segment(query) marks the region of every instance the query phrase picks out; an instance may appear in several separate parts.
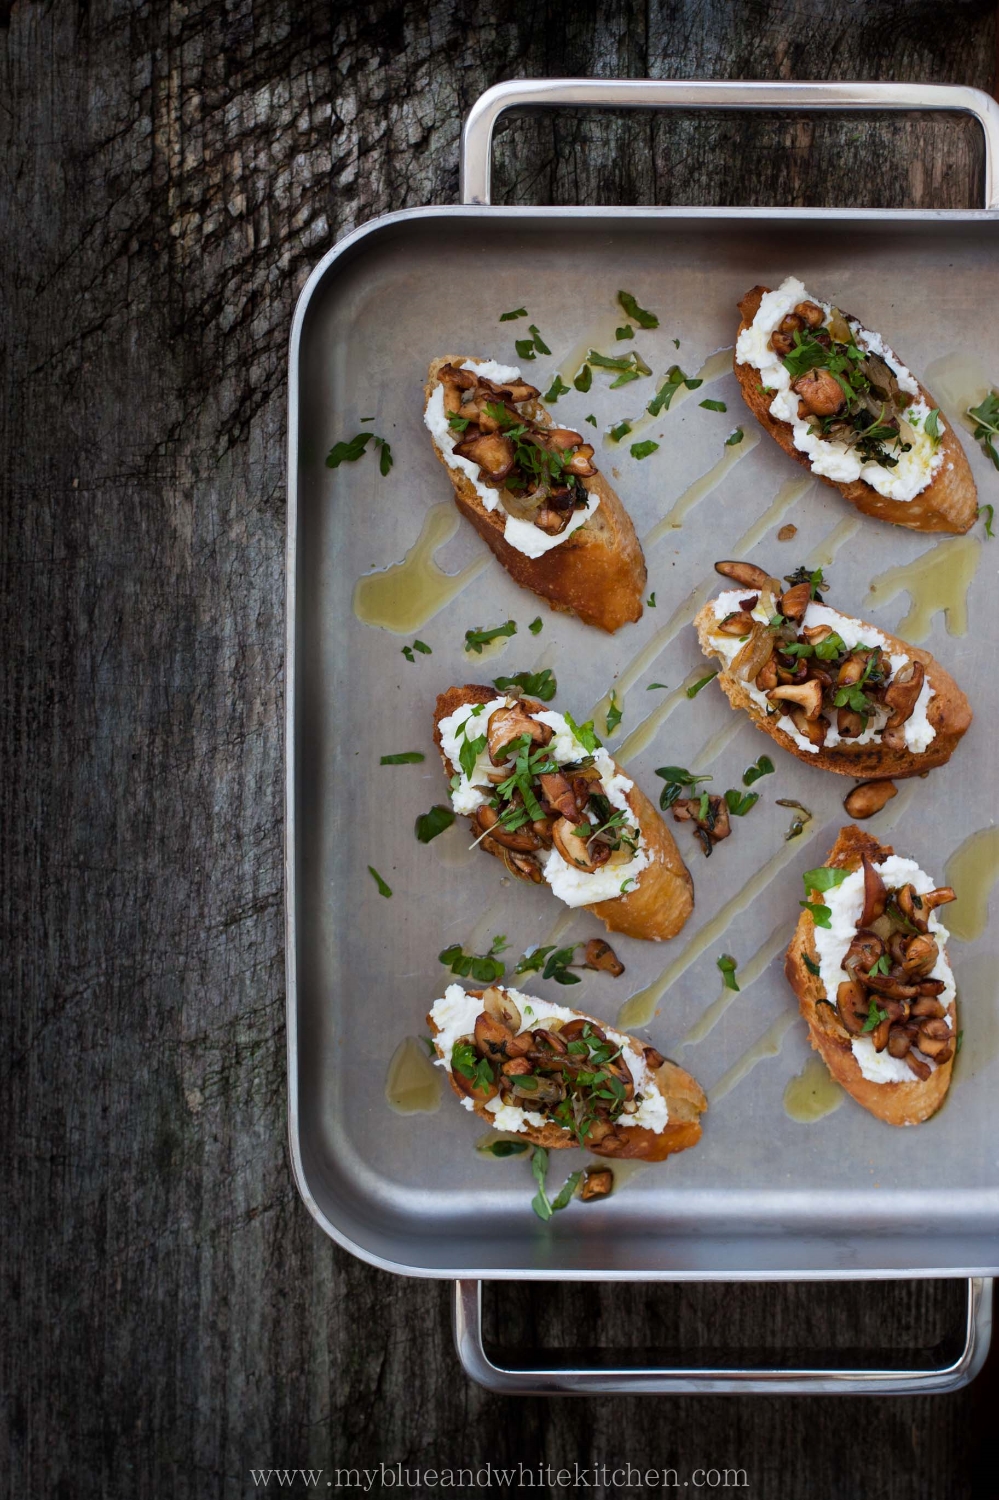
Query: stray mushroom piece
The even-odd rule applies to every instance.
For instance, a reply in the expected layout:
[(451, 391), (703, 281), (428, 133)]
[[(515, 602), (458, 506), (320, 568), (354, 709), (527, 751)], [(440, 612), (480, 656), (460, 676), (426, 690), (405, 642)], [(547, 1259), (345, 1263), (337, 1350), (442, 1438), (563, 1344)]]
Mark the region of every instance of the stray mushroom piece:
[(844, 808), (850, 817), (859, 820), (863, 820), (872, 816), (879, 811), (897, 794), (897, 788), (891, 780), (860, 783), (849, 792), (844, 800)]
[(584, 967), (593, 970), (606, 972), (617, 978), (625, 972), (625, 967), (620, 961), (611, 946), (603, 940), (598, 938), (592, 938), (586, 944), (584, 955)]
[(750, 563), (735, 561), (720, 561), (715, 563), (715, 571), (741, 586), (760, 590), (773, 587), (775, 581), (761, 568)]
[(614, 1180), (612, 1168), (607, 1167), (591, 1167), (586, 1169), (580, 1191), (580, 1197), (582, 1201), (592, 1201), (609, 1196), (613, 1190)]

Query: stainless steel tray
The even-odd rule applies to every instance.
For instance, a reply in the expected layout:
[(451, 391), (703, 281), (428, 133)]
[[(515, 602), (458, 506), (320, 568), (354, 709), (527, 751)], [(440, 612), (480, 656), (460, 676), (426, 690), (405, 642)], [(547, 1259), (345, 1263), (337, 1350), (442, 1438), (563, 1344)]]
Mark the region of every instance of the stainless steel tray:
[[(736, 300), (750, 286), (797, 270), (883, 332), (918, 372), (953, 350), (991, 364), (996, 344), (995, 104), (975, 91), (877, 86), (605, 83), (501, 85), (475, 107), (463, 143), (464, 206), (390, 214), (348, 235), (317, 265), (298, 302), (291, 339), (288, 496), (287, 866), (290, 1137), (296, 1180), (309, 1209), (333, 1239), (371, 1263), (406, 1274), (456, 1278), (789, 1278), (991, 1276), (999, 1266), (999, 1169), (992, 1102), (999, 1088), (999, 1041), (992, 936), (952, 947), (966, 1039), (947, 1108), (918, 1131), (891, 1131), (851, 1103), (809, 1126), (784, 1113), (783, 1091), (809, 1054), (778, 956), (797, 910), (801, 871), (822, 860), (842, 821), (845, 783), (777, 754), (759, 804), (709, 862), (679, 835), (697, 887), (695, 916), (669, 946), (620, 941), (626, 979), (587, 978), (570, 1000), (612, 1020), (624, 998), (669, 973), (648, 1037), (695, 1072), (712, 1100), (700, 1146), (635, 1179), (607, 1204), (536, 1221), (523, 1164), (481, 1164), (477, 1123), (446, 1098), (438, 1115), (399, 1117), (385, 1106), (384, 1073), (398, 1039), (418, 1032), (444, 978), (437, 950), (480, 929), (508, 933), (512, 953), (543, 940), (563, 910), (549, 893), (503, 883), (497, 863), (415, 843), (411, 824), (445, 789), (429, 736), (433, 696), (444, 687), (546, 662), (557, 670), (558, 705), (586, 715), (615, 681), (626, 683), (624, 725), (611, 744), (650, 794), (658, 764), (711, 764), (717, 787), (731, 786), (769, 744), (710, 688), (691, 701), (676, 691), (703, 662), (688, 622), (720, 555), (748, 555), (780, 572), (833, 553), (831, 603), (893, 629), (905, 613), (902, 597), (867, 599), (870, 581), (940, 544), (863, 518), (801, 472), (758, 430), (726, 374), (646, 430), (662, 447), (649, 461), (597, 448), (643, 538), (657, 607), (612, 639), (549, 612), (492, 562), (439, 614), (406, 638), (362, 624), (351, 610), (357, 578), (401, 560), (449, 489), (422, 425), (422, 385), (428, 360), (451, 349), (511, 360), (524, 323), (498, 323), (502, 309), (525, 305), (554, 352), (530, 368), (543, 389), (571, 351), (612, 340), (620, 286), (660, 313), (661, 328), (639, 344), (659, 376), (677, 359), (690, 374), (733, 340)], [(487, 207), (489, 137), (498, 109), (517, 102), (972, 109), (986, 126), (988, 210), (956, 213), (723, 209), (503, 209)], [(999, 712), (994, 660), (999, 611), (987, 549), (968, 592), (972, 631), (953, 636), (937, 612), (925, 641), (970, 693), (977, 719), (950, 766), (904, 788), (872, 826), (938, 874), (963, 839), (991, 823)], [(563, 397), (558, 416), (576, 426), (593, 411), (601, 427), (644, 408), (652, 381), (611, 392), (597, 379), (590, 394)], [(370, 415), (396, 456), (385, 479), (373, 458), (328, 471), (324, 454)], [(690, 1039), (721, 992), (715, 959), (722, 950), (738, 956), (744, 988), (701, 1042)], [(500, 656), (483, 661), (462, 651), (465, 629), (511, 619), (520, 631)], [(449, 573), (470, 567), (485, 549), (464, 524), (437, 557)], [(792, 845), (778, 796), (801, 798), (815, 818)], [(380, 769), (379, 755), (412, 748), (428, 752), (424, 766)], [(968, 435), (965, 445), (986, 501), (995, 476)], [(644, 749), (627, 746), (647, 714), (666, 713)], [(409, 664), (400, 649), (416, 633), (434, 650)], [(980, 1353), (988, 1299), (972, 1286)], [(735, 462), (723, 441), (738, 423), (747, 435)], [(571, 923), (572, 937), (602, 930), (585, 912)], [(390, 880), (392, 900), (379, 897), (366, 866)], [(775, 529), (790, 520), (799, 528), (793, 544), (777, 543)], [(726, 415), (699, 409), (703, 396), (726, 401)], [(539, 612), (546, 623), (537, 640), (525, 628)]]

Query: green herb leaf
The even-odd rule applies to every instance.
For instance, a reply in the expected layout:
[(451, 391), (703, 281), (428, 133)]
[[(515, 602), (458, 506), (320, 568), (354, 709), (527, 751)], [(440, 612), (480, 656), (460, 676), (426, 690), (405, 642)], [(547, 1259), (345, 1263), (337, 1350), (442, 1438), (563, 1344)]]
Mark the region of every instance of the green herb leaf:
[(621, 710), (617, 705), (615, 692), (612, 690), (610, 696), (610, 705), (606, 714), (606, 726), (608, 734), (613, 734), (621, 723), (623, 715)]
[(380, 449), (380, 453), (379, 468), (382, 475), (387, 476), (391, 469), (394, 461), (391, 452), (390, 445), (385, 439), (375, 435), (374, 440), (376, 448)]
[(656, 608), (656, 594), (653, 590), (646, 602), (648, 608)]
[(977, 516), (985, 516), (985, 533), (987, 538), (992, 538), (994, 535), (993, 527), (994, 515), (994, 506), (991, 504), (986, 504), (978, 507)]
[(646, 691), (651, 690), (660, 689), (664, 690), (668, 688), (668, 685), (656, 682), (648, 685)]
[(798, 904), (812, 914), (815, 925), (825, 928), (831, 928), (831, 910), (823, 904), (802, 901)]
[(725, 987), (736, 992), (741, 991), (736, 978), (737, 962), (731, 955), (723, 954), (717, 960), (717, 967), (722, 973)]
[(718, 675), (718, 670), (715, 670), (701, 679), (686, 690), (686, 695), (689, 699), (693, 699), (700, 691)]
[(640, 373), (637, 369), (631, 368), (620, 373), (611, 383), (609, 388), (613, 390), (640, 378)]
[(415, 657), (413, 653), (413, 649), (408, 645), (401, 648), (401, 652), (409, 663), (415, 663)]
[(706, 399), (699, 402), (700, 407), (706, 409), (723, 413), (727, 412), (727, 406), (725, 402), (710, 399)]
[(939, 419), (940, 413), (939, 409), (935, 408), (930, 411), (923, 424), (923, 429), (930, 438), (939, 443), (941, 436), (939, 425)]
[(528, 316), (527, 309), (521, 308), (506, 312), (500, 316), (499, 321), (511, 321)]
[(511, 637), (517, 633), (517, 625), (513, 620), (509, 620), (504, 624), (493, 628), (467, 630), (465, 634), (465, 651), (480, 654), (484, 646), (501, 637)]
[(759, 801), (759, 794), (751, 792), (743, 794), (736, 789), (728, 789), (725, 794), (726, 802), (731, 815), (742, 817)]
[(760, 756), (754, 764), (744, 772), (742, 779), (745, 786), (751, 786), (759, 779), (766, 775), (774, 773), (774, 766), (770, 757), (764, 754)]
[(538, 353), (545, 355), (551, 355), (551, 350), (544, 342), (536, 325), (531, 324), (528, 329), (533, 336), (534, 346)]
[(490, 1155), (495, 1158), (500, 1159), (523, 1155), (531, 1150), (530, 1144), (525, 1141), (496, 1140), (498, 1141), (488, 1141), (475, 1147), (480, 1154)]
[(580, 1170), (571, 1174), (551, 1204), (552, 1213), (567, 1208), (584, 1173)]
[(640, 307), (632, 294), (626, 291), (618, 291), (618, 300), (626, 315), (644, 329), (654, 329), (659, 327), (659, 320), (656, 315)]
[(423, 654), (429, 655), (432, 654), (432, 650), (427, 644), (417, 638), (413, 644), (415, 650)]
[(676, 802), (685, 788), (693, 789), (698, 783), (713, 780), (710, 775), (695, 776), (688, 769), (677, 766), (668, 766), (656, 769), (655, 774), (663, 779), (665, 784), (660, 796), (660, 808), (665, 811)]
[(471, 417), (463, 417), (457, 413), (450, 413), (448, 416), (448, 423), (450, 427), (460, 433), (464, 433), (471, 421)]
[(471, 977), (479, 983), (491, 984), (503, 979), (505, 972), (505, 963), (495, 955), (507, 944), (502, 936), (494, 939), (489, 952), (483, 955), (467, 954), (460, 944), (453, 944), (441, 952), (438, 956), (439, 961), (460, 977)]
[(538, 1186), (538, 1190), (531, 1203), (532, 1209), (543, 1222), (547, 1222), (551, 1217), (553, 1211), (545, 1190), (545, 1183), (548, 1164), (548, 1151), (544, 1148), (536, 1147), (532, 1159), (532, 1173)]
[(586, 393), (590, 390), (592, 383), (592, 370), (589, 364), (584, 364), (582, 368), (574, 378), (573, 383), (576, 390), (582, 393)]
[(532, 673), (524, 671), (508, 676), (502, 676), (494, 680), (494, 686), (501, 691), (516, 687), (529, 697), (538, 698), (546, 702), (553, 700), (557, 690), (557, 682), (550, 668), (544, 668), (540, 672)]
[(380, 765), (397, 765), (422, 763), (425, 759), (423, 752), (409, 751), (384, 756), (380, 757)]
[(887, 954), (882, 954), (875, 962), (871, 969), (868, 972), (868, 977), (874, 977), (880, 975), (887, 976), (891, 967), (891, 957)]
[(983, 450), (995, 466), (999, 470), (999, 453), (995, 446), (994, 439), (999, 433), (999, 395), (992, 390), (978, 407), (968, 407), (968, 414), (977, 422), (973, 437), (982, 444)]
[(548, 402), (554, 402), (558, 400), (560, 396), (569, 392), (571, 388), (561, 380), (560, 374), (556, 373), (551, 384), (543, 399)]
[(621, 341), (631, 339), (634, 335), (634, 330), (629, 324), (616, 328), (615, 333), (616, 340)]
[(424, 844), (429, 843), (454, 823), (455, 819), (455, 812), (449, 807), (439, 804), (433, 806), (428, 812), (418, 816), (415, 823), (415, 834), (418, 841)]
[(375, 882), (380, 895), (387, 898), (392, 896), (392, 890), (376, 870), (372, 866), (368, 865), (368, 870)]
[(879, 1007), (875, 999), (871, 998), (867, 1017), (862, 1028), (862, 1033), (869, 1033), (876, 1029), (879, 1024), (888, 1019), (887, 1012)]
[(734, 446), (741, 443), (744, 437), (744, 433), (741, 427), (735, 429), (725, 441), (725, 446)]
[(355, 462), (361, 458), (364, 453), (368, 442), (373, 435), (369, 432), (356, 434), (352, 439), (346, 442), (338, 442), (332, 448), (325, 461), (327, 467), (334, 469), (339, 467), (342, 462)]
[(532, 635), (536, 635), (540, 633), (543, 627), (543, 622), (540, 616), (534, 619), (530, 624), (528, 628)]
[(806, 894), (813, 890), (822, 893), (843, 883), (848, 877), (851, 872), (845, 869), (833, 867), (823, 866), (804, 873), (803, 878)]
[(964, 1033), (963, 1029), (958, 1031), (956, 1038), (956, 1053), (960, 1053), (963, 1043), (963, 1037)]
[(588, 423), (596, 428), (597, 426), (597, 421), (595, 415), (589, 414), (583, 419)]
[(515, 340), (515, 347), (518, 355), (521, 359), (531, 361), (536, 357), (535, 353), (534, 338)]
[(628, 420), (624, 420), (614, 427), (610, 429), (610, 436), (616, 442), (620, 442), (622, 437), (631, 432), (633, 426)]
[(649, 456), (659, 449), (659, 445), (656, 441), (646, 440), (630, 445), (630, 452), (632, 457), (640, 460)]
[(806, 969), (814, 976), (818, 977), (820, 974), (820, 967), (808, 954), (803, 952), (802, 957)]
[(577, 741), (581, 744), (588, 753), (593, 754), (597, 748), (600, 748), (601, 743), (594, 731), (594, 724), (592, 720), (588, 721), (581, 725), (577, 724), (570, 712), (566, 711), (564, 716)]

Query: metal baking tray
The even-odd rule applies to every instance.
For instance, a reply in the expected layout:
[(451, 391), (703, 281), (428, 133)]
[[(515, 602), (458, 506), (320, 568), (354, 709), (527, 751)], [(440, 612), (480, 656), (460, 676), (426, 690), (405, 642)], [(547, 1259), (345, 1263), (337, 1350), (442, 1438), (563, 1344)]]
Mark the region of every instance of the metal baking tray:
[[(540, 982), (534, 989), (613, 1021), (625, 997), (659, 983), (648, 1039), (694, 1072), (711, 1100), (700, 1146), (638, 1175), (604, 1205), (573, 1208), (544, 1226), (533, 1215), (524, 1163), (485, 1163), (472, 1147), (482, 1128), (447, 1092), (438, 1114), (399, 1116), (385, 1104), (385, 1069), (399, 1039), (418, 1034), (445, 977), (437, 951), (474, 933), (506, 932), (514, 955), (549, 935), (564, 910), (549, 892), (505, 881), (498, 861), (464, 856), (457, 831), (426, 847), (412, 838), (413, 819), (446, 792), (430, 737), (433, 699), (445, 687), (544, 663), (557, 672), (557, 706), (585, 717), (616, 681), (625, 719), (608, 743), (650, 795), (659, 764), (699, 765), (724, 790), (771, 744), (709, 687), (691, 701), (680, 688), (705, 665), (688, 620), (716, 583), (715, 558), (744, 555), (782, 574), (806, 560), (826, 563), (833, 605), (905, 635), (906, 599), (885, 575), (942, 547), (967, 550), (969, 631), (961, 634), (959, 587), (949, 617), (934, 611), (923, 639), (970, 695), (977, 719), (949, 766), (907, 784), (870, 827), (942, 878), (949, 854), (993, 819), (999, 687), (993, 664), (999, 617), (990, 543), (953, 543), (869, 521), (790, 462), (746, 412), (730, 372), (680, 402), (643, 432), (662, 446), (643, 463), (601, 442), (597, 454), (643, 537), (656, 607), (612, 638), (551, 612), (491, 561), (471, 527), (442, 519), (451, 491), (422, 423), (422, 385), (429, 360), (451, 350), (517, 362), (513, 343), (534, 322), (553, 351), (526, 369), (541, 388), (585, 346), (612, 347), (619, 287), (658, 312), (662, 325), (637, 343), (659, 377), (677, 360), (690, 375), (733, 341), (738, 297), (758, 280), (774, 285), (792, 270), (883, 333), (944, 403), (969, 358), (995, 371), (997, 215), (993, 182), (997, 106), (976, 91), (885, 86), (563, 83), (500, 86), (475, 107), (463, 143), (463, 205), (389, 214), (351, 233), (322, 259), (301, 294), (291, 335), (288, 492), (287, 899), (290, 1138), (296, 1180), (311, 1213), (336, 1241), (372, 1264), (410, 1275), (456, 1278), (759, 1279), (993, 1275), (999, 1268), (999, 1160), (993, 1102), (999, 1091), (999, 1034), (992, 934), (952, 946), (965, 1041), (947, 1107), (919, 1130), (890, 1130), (850, 1101), (813, 1124), (788, 1117), (783, 1094), (810, 1054), (780, 960), (798, 908), (802, 871), (822, 861), (842, 822), (847, 779), (820, 773), (777, 751), (758, 806), (708, 862), (681, 829), (677, 833), (697, 890), (694, 916), (670, 945), (614, 940), (628, 973), (617, 982), (595, 974), (571, 992)], [(487, 207), (491, 124), (507, 104), (556, 102), (729, 107), (951, 108), (977, 112), (986, 128), (986, 210), (964, 212), (539, 208)], [(361, 623), (352, 606), (357, 579), (402, 560), (433, 513), (448, 535), (434, 560), (470, 580), (434, 618), (403, 635)], [(562, 397), (558, 417), (576, 427), (592, 411), (601, 430), (644, 409), (653, 380), (612, 391), (598, 378), (589, 394)], [(396, 465), (385, 479), (373, 455), (331, 471), (323, 461), (333, 443), (364, 429), (360, 419), (390, 442)], [(513, 619), (520, 629), (501, 653), (482, 660), (463, 651), (465, 629)], [(744, 988), (721, 1015), (720, 952), (736, 955)], [(800, 839), (785, 842), (790, 814), (775, 798), (799, 798), (814, 815)], [(985, 501), (996, 477), (968, 433), (963, 439)], [(380, 754), (423, 749), (424, 765), (381, 769)], [(603, 932), (589, 913), (576, 914), (568, 938)], [(400, 649), (417, 635), (433, 648), (410, 664)], [(392, 900), (378, 896), (368, 865), (390, 881)], [(500, 324), (500, 311), (526, 305), (530, 319)], [(726, 402), (727, 414), (700, 408), (704, 397)], [(791, 544), (775, 540), (787, 522), (799, 528)], [(939, 551), (933, 578), (953, 574)], [(737, 424), (745, 442), (724, 446)]]

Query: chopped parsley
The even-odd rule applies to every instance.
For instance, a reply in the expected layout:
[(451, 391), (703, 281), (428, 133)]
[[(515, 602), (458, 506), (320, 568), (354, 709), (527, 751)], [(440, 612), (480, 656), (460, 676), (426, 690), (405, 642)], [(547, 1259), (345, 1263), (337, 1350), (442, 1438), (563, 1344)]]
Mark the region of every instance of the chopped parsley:
[(581, 393), (586, 393), (590, 390), (592, 383), (592, 371), (591, 367), (588, 363), (583, 365), (580, 370), (574, 378), (573, 383), (575, 389)]
[(656, 315), (640, 307), (632, 294), (626, 291), (618, 291), (617, 299), (626, 315), (643, 329), (654, 329), (659, 327), (659, 320)]
[(594, 731), (594, 724), (592, 720), (588, 721), (581, 725), (577, 724), (570, 712), (566, 711), (564, 716), (575, 738), (584, 748), (588, 753), (592, 754), (600, 747), (601, 743)]
[(669, 687), (665, 684), (655, 682), (647, 686), (646, 690), (654, 690), (658, 689), (665, 690)]
[(380, 895), (387, 898), (392, 896), (392, 890), (372, 865), (367, 865), (368, 870), (375, 882), (377, 888)]
[(656, 608), (656, 594), (653, 590), (646, 602), (648, 608)]
[(831, 928), (831, 910), (823, 904), (802, 901), (798, 904), (812, 915), (815, 925), (824, 928)]
[(674, 766), (667, 766), (656, 769), (655, 774), (663, 779), (665, 783), (660, 795), (660, 808), (664, 811), (672, 807), (686, 788), (693, 792), (698, 783), (713, 780), (710, 775), (695, 775), (685, 768)]
[(978, 507), (978, 516), (984, 516), (985, 520), (985, 533), (987, 538), (992, 538), (994, 535), (993, 527), (994, 513), (994, 506), (991, 504), (986, 504)]
[(530, 324), (529, 331), (533, 337), (534, 346), (537, 352), (543, 355), (551, 355), (551, 350), (543, 340), (536, 325)]
[(734, 446), (740, 444), (744, 438), (744, 433), (742, 427), (737, 427), (729, 436), (725, 441), (725, 446)]
[(701, 679), (686, 690), (686, 696), (690, 699), (692, 699), (719, 674), (717, 669)]
[(468, 629), (465, 634), (465, 651), (481, 654), (484, 646), (501, 637), (511, 637), (517, 633), (517, 625), (513, 620), (509, 620), (504, 624), (496, 627), (481, 629)]
[(752, 785), (759, 779), (769, 774), (773, 774), (775, 769), (771, 758), (765, 754), (760, 756), (756, 762), (743, 773), (742, 781), (744, 785), (748, 787)]
[(727, 412), (727, 406), (725, 402), (710, 399), (706, 399), (699, 402), (700, 407), (709, 410), (723, 413)]
[(423, 752), (407, 751), (380, 757), (380, 765), (394, 765), (415, 764), (424, 762), (425, 758)]
[(622, 341), (634, 338), (634, 328), (630, 325), (625, 325), (615, 329), (615, 340)]
[(675, 393), (683, 386), (692, 391), (704, 384), (700, 378), (686, 376), (679, 366), (673, 365), (668, 371), (664, 382), (648, 405), (647, 412), (656, 418), (663, 410), (668, 410)]
[(632, 431), (632, 424), (627, 420), (622, 420), (620, 423), (610, 429), (610, 436), (615, 442), (619, 442), (626, 435)]
[(501, 691), (516, 687), (528, 696), (547, 702), (553, 699), (557, 690), (557, 682), (550, 668), (545, 668), (536, 673), (523, 672), (494, 679), (494, 686)]
[(822, 893), (841, 884), (848, 878), (850, 871), (836, 867), (822, 866), (804, 873), (803, 877), (806, 893), (814, 890)]
[(753, 792), (741, 793), (736, 789), (728, 789), (725, 794), (726, 803), (730, 813), (735, 816), (742, 817), (759, 801), (759, 794)]
[(540, 633), (543, 627), (543, 622), (540, 616), (534, 619), (530, 624), (528, 628), (532, 635), (536, 635)]
[(567, 394), (571, 388), (562, 381), (560, 375), (556, 373), (550, 386), (547, 392), (545, 392), (544, 399), (547, 402), (553, 403), (557, 401), (561, 395)]
[(455, 822), (455, 814), (450, 807), (438, 804), (434, 806), (427, 812), (418, 816), (415, 823), (415, 834), (418, 841), (426, 845), (442, 833)]
[(613, 689), (610, 694), (610, 703), (606, 715), (606, 728), (608, 734), (613, 734), (622, 721), (623, 714), (617, 703), (615, 691)]
[(986, 455), (990, 458), (994, 466), (999, 470), (999, 453), (995, 445), (995, 439), (999, 432), (999, 394), (992, 390), (977, 407), (969, 407), (967, 413), (975, 422), (974, 439), (980, 442)]
[(512, 321), (523, 317), (527, 317), (528, 313), (526, 309), (521, 307), (521, 308), (506, 312), (500, 316), (499, 321)]
[(451, 1062), (452, 1071), (456, 1072), (470, 1081), (476, 1090), (488, 1089), (494, 1083), (494, 1075), (492, 1066), (487, 1058), (478, 1056), (472, 1042), (462, 1040), (455, 1042), (452, 1049)]
[(327, 467), (334, 469), (344, 462), (355, 462), (363, 456), (368, 442), (373, 439), (375, 448), (380, 450), (379, 468), (383, 476), (388, 474), (393, 464), (390, 446), (384, 438), (370, 432), (356, 434), (350, 441), (336, 443), (330, 451), (325, 461)]
[(888, 1013), (880, 1008), (875, 999), (870, 998), (868, 1015), (862, 1027), (862, 1033), (869, 1033), (873, 1031), (884, 1021), (888, 1020)]
[(439, 961), (460, 977), (471, 977), (480, 983), (491, 984), (502, 979), (505, 973), (505, 964), (498, 955), (508, 946), (505, 935), (498, 935), (493, 938), (489, 951), (483, 955), (466, 954), (461, 944), (453, 944), (438, 954)]
[(737, 962), (731, 955), (723, 954), (717, 960), (717, 966), (722, 974), (725, 987), (736, 992), (740, 992), (740, 987), (736, 979)]
[(598, 426), (596, 418), (594, 414), (589, 414), (583, 419), (588, 423), (594, 427)]
[(820, 966), (811, 958), (809, 954), (802, 952), (802, 958), (805, 966), (809, 973), (816, 977), (820, 976)]
[(647, 440), (630, 445), (630, 452), (632, 457), (639, 460), (646, 458), (659, 449), (659, 444), (652, 440)]
[(514, 972), (518, 975), (540, 972), (542, 979), (552, 979), (561, 984), (566, 985), (580, 983), (579, 977), (570, 971), (579, 943), (559, 948), (555, 944), (536, 948), (522, 955), (517, 964)]

